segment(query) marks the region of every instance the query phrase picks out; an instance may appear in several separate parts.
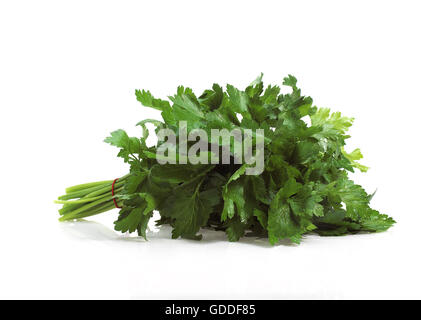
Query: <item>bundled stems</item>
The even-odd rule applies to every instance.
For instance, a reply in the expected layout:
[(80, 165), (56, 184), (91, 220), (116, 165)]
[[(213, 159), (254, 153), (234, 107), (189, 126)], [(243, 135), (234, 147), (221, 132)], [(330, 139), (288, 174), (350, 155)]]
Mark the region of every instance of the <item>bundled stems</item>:
[(105, 212), (115, 208), (114, 199), (115, 197), (118, 206), (120, 206), (120, 202), (118, 199), (118, 195), (123, 189), (125, 180), (129, 176), (127, 175), (115, 181), (114, 188), (114, 197), (112, 188), (114, 180), (109, 180), (82, 184), (70, 187), (66, 189), (66, 194), (59, 197), (54, 203), (63, 204), (63, 206), (59, 211), (61, 216), (59, 220), (61, 221), (65, 221), (84, 218)]

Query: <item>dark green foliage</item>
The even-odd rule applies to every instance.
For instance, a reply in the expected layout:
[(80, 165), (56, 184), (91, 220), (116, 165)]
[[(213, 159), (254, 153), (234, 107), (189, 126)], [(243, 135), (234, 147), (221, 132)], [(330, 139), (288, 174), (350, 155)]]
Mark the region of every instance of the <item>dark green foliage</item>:
[[(143, 130), (143, 137), (130, 137), (122, 130), (115, 131), (105, 141), (121, 149), (117, 155), (130, 165), (130, 173), (122, 179), (118, 187), (116, 198), (122, 207), (115, 225), (115, 230), (135, 232), (146, 238), (146, 228), (154, 210), (159, 211), (161, 218), (157, 224), (170, 224), (173, 229), (173, 238), (201, 239), (200, 229), (205, 227), (225, 231), (231, 242), (247, 235), (267, 237), (272, 245), (285, 238), (299, 244), (303, 233), (314, 232), (323, 235), (340, 235), (359, 232), (383, 232), (395, 223), (393, 219), (370, 208), (369, 204), (371, 197), (363, 188), (349, 179), (347, 174), (356, 168), (364, 172), (368, 169), (356, 161), (362, 158), (359, 148), (347, 154), (344, 149), (348, 128), (352, 125), (353, 119), (341, 116), (339, 112), (331, 113), (329, 109), (315, 107), (310, 97), (302, 96), (295, 77), (290, 75), (284, 79), (283, 84), (291, 87), (292, 93), (281, 94), (278, 86), (263, 87), (262, 75), (243, 91), (227, 84), (225, 92), (217, 83), (198, 97), (188, 88), (178, 87), (176, 94), (167, 101), (154, 98), (149, 91), (136, 90), (136, 98), (145, 106), (162, 111), (163, 122), (148, 119), (139, 123)], [(159, 165), (156, 159), (156, 146), (148, 147), (145, 141), (149, 134), (145, 124), (152, 123), (157, 129), (168, 128), (178, 132), (178, 121), (187, 121), (187, 131), (200, 127), (208, 132), (212, 129), (265, 129), (265, 168), (263, 174), (256, 176), (245, 174), (246, 164), (214, 165), (171, 164)], [(111, 182), (105, 181), (105, 192), (98, 194), (104, 198), (92, 199), (92, 190), (99, 187), (91, 184), (69, 190), (66, 196), (61, 197), (65, 206), (61, 210), (62, 220), (75, 219), (99, 213), (113, 208), (109, 187)], [(303, 121), (304, 116), (310, 119), (310, 125)], [(78, 199), (82, 204), (68, 199)], [(99, 202), (91, 206), (93, 200)]]

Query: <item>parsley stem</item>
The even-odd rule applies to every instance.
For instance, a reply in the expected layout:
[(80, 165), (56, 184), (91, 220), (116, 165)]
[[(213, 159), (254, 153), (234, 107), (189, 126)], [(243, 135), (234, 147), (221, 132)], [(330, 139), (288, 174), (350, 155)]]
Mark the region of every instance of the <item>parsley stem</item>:
[[(70, 193), (66, 193), (66, 194), (59, 197), (58, 199), (61, 200), (67, 200), (79, 198), (83, 197), (92, 192), (102, 189), (105, 186), (103, 185), (98, 185), (100, 186), (93, 187)], [(109, 184), (110, 186), (112, 185), (110, 184)]]
[[(70, 213), (75, 210), (83, 206), (85, 204), (83, 203), (76, 203), (73, 201), (69, 201), (62, 205), (64, 206), (59, 210), (60, 215), (64, 215)], [(109, 192), (100, 196), (98, 196), (97, 200), (102, 199), (105, 201), (103, 202), (112, 200), (112, 194), (110, 190)], [(119, 188), (115, 189), (115, 193), (119, 193), (123, 190), (123, 186)], [(81, 198), (82, 200), (85, 198)]]
[[(61, 197), (56, 202), (64, 205), (59, 211), (62, 216), (59, 221), (62, 221), (76, 219), (89, 216), (110, 210), (115, 207), (111, 188), (112, 182), (108, 181), (99, 183), (92, 183), (97, 185), (92, 188), (92, 184), (84, 184), (85, 188), (80, 187), (78, 192), (74, 192)], [(119, 181), (114, 184), (114, 192), (117, 193), (123, 191), (124, 181)], [(128, 176), (124, 176), (121, 180), (123, 180)], [(73, 195), (78, 194), (77, 198)], [(77, 200), (66, 200), (69, 199), (76, 199)]]
[[(94, 197), (107, 192), (112, 189), (111, 188), (113, 181), (104, 181), (100, 183), (89, 183), (77, 186), (75, 187), (83, 186), (87, 186), (85, 188), (80, 187), (78, 191), (67, 192), (70, 188), (66, 188), (66, 194), (59, 197), (58, 200), (67, 200), (80, 198), (85, 197)], [(124, 176), (117, 181), (115, 185), (116, 189), (123, 185), (125, 180), (127, 176)], [(95, 184), (95, 186), (91, 185)]]
[(84, 205), (81, 207), (77, 209), (72, 211), (66, 215), (59, 219), (64, 219), (66, 220), (73, 219), (77, 218), (78, 214), (79, 214), (91, 208), (109, 201), (110, 200), (112, 200), (112, 196), (110, 195), (109, 197), (103, 198)]
[(105, 195), (98, 195), (100, 196), (92, 197), (84, 197), (77, 200), (59, 200), (53, 201), (57, 204), (77, 204), (90, 202), (98, 200), (105, 197), (103, 196)]
[(79, 219), (99, 214), (110, 210), (114, 208), (115, 208), (113, 201), (102, 204), (103, 205), (98, 205), (94, 207), (89, 210), (82, 212), (76, 215), (72, 215), (71, 217), (67, 216), (63, 216), (58, 220), (61, 221), (66, 221), (70, 220)]
[(94, 182), (89, 183), (81, 184), (66, 188), (66, 193), (71, 193), (83, 190), (89, 188), (98, 186), (106, 184), (110, 184), (114, 181), (112, 180), (108, 180), (104, 181)]
[[(87, 194), (84, 196), (89, 197), (94, 197), (100, 195), (104, 193), (111, 192), (111, 184), (109, 185), (107, 185), (101, 189), (98, 190)], [(115, 189), (115, 190), (123, 186), (124, 184), (123, 180), (122, 182), (117, 182), (114, 187)]]

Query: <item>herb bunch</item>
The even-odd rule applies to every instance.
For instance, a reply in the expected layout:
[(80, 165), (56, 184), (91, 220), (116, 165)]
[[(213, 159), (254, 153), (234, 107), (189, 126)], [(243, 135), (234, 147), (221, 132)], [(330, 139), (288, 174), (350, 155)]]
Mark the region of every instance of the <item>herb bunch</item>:
[[(116, 181), (112, 192), (113, 180), (84, 184), (68, 188), (57, 202), (64, 205), (59, 211), (62, 221), (79, 219), (98, 214), (115, 208), (114, 199), (121, 208), (114, 229), (123, 232), (136, 232), (145, 238), (148, 223), (154, 211), (158, 211), (160, 215), (157, 225), (171, 225), (173, 238), (201, 239), (200, 229), (204, 228), (225, 231), (230, 241), (236, 241), (245, 236), (268, 237), (270, 243), (275, 244), (283, 238), (299, 244), (304, 233), (315, 232), (323, 236), (385, 231), (395, 223), (393, 219), (371, 208), (369, 204), (372, 197), (360, 186), (349, 179), (348, 174), (356, 169), (365, 172), (368, 168), (357, 162), (362, 158), (359, 148), (348, 154), (344, 149), (346, 140), (351, 136), (346, 133), (354, 120), (328, 109), (315, 107), (311, 98), (301, 94), (296, 78), (290, 75), (284, 79), (283, 84), (292, 88), (292, 93), (282, 94), (279, 87), (270, 85), (264, 88), (261, 75), (243, 91), (228, 84), (225, 89), (216, 84), (197, 97), (190, 88), (178, 87), (176, 94), (167, 100), (155, 99), (149, 91), (136, 90), (136, 98), (144, 106), (160, 110), (163, 121), (147, 119), (138, 123), (143, 132), (142, 137), (129, 137), (124, 130), (113, 131), (104, 141), (120, 149), (118, 154), (130, 167), (130, 173)], [(146, 124), (150, 123), (156, 127), (156, 131), (166, 127), (178, 133), (178, 121), (186, 121), (188, 131), (198, 128), (208, 131), (212, 129), (264, 129), (264, 172), (259, 175), (245, 175), (246, 164), (159, 164), (157, 160), (157, 144), (149, 148), (146, 143), (149, 133)]]

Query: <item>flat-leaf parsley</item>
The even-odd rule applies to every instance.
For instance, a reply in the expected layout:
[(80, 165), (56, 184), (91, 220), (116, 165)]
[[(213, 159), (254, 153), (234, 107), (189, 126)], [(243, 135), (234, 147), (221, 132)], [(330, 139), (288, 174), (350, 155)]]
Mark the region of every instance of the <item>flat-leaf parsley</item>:
[[(91, 183), (69, 187), (57, 202), (64, 205), (60, 210), (61, 221), (86, 218), (120, 206), (119, 216), (115, 223), (115, 229), (122, 232), (136, 232), (145, 238), (148, 223), (155, 210), (161, 215), (157, 225), (168, 224), (173, 228), (172, 234), (173, 238), (201, 239), (200, 229), (204, 228), (225, 231), (230, 241), (236, 241), (245, 236), (267, 237), (272, 245), (283, 239), (289, 239), (295, 243), (300, 243), (303, 233), (314, 232), (324, 236), (364, 232), (378, 232), (386, 230), (395, 223), (393, 219), (371, 208), (369, 204), (372, 197), (360, 186), (349, 179), (348, 174), (356, 169), (365, 172), (368, 168), (358, 162), (363, 157), (359, 149), (346, 153), (344, 148), (348, 130), (354, 119), (341, 116), (340, 112), (314, 106), (311, 98), (301, 94), (296, 78), (290, 75), (284, 79), (283, 85), (291, 87), (292, 93), (282, 94), (279, 86), (264, 87), (261, 75), (243, 91), (229, 84), (224, 91), (217, 83), (197, 97), (190, 88), (178, 87), (176, 94), (167, 100), (156, 99), (149, 91), (136, 90), (137, 100), (145, 106), (161, 111), (162, 121), (147, 119), (138, 123), (143, 132), (142, 137), (129, 137), (123, 129), (115, 131), (104, 141), (120, 149), (118, 154), (130, 167), (130, 172), (120, 179)], [(216, 162), (202, 163), (183, 162), (181, 154), (177, 153), (175, 163), (160, 164), (158, 150), (163, 141), (149, 148), (146, 143), (149, 133), (146, 124), (152, 124), (157, 130), (172, 130), (178, 137), (184, 129), (188, 135), (199, 128), (210, 134), (213, 129), (244, 132), (248, 129), (263, 131), (264, 162), (262, 172), (256, 175), (247, 174), (250, 165), (234, 161), (236, 151), (221, 140), (210, 140), (206, 143), (222, 152), (228, 147), (229, 163)], [(250, 140), (254, 149), (259, 138), (255, 133)], [(173, 151), (179, 151), (183, 147), (177, 139)], [(207, 152), (202, 159), (212, 156), (212, 152)], [(194, 142), (188, 141), (189, 148)]]

